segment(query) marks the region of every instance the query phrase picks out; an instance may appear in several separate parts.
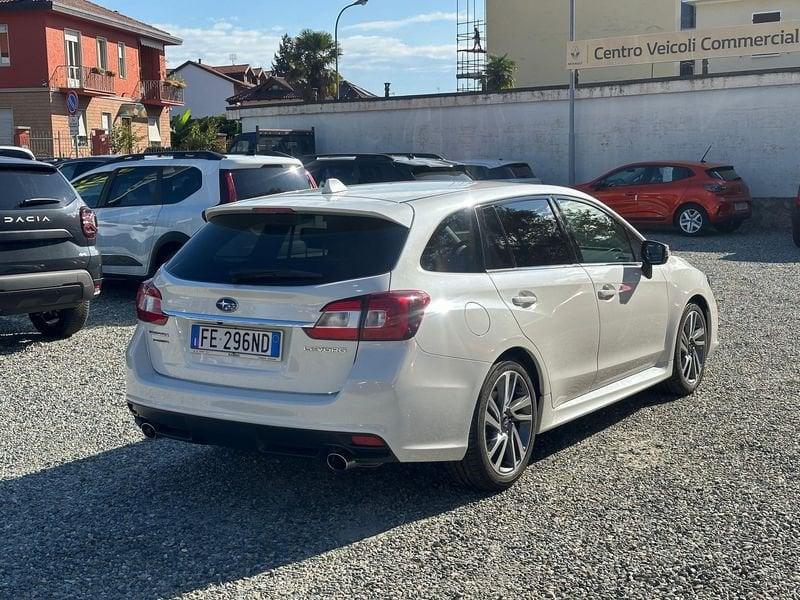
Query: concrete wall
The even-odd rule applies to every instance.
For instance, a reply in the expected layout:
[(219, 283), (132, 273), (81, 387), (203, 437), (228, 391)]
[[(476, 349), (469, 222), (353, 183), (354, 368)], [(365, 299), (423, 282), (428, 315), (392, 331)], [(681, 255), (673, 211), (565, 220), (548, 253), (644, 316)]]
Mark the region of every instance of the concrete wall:
[[(565, 0), (486, 0), (487, 48), (490, 54), (499, 55), (507, 54), (518, 63), (517, 87), (557, 85), (569, 83), (569, 76), (565, 67), (567, 41), (569, 37), (569, 3)], [(680, 30), (680, 0), (576, 0), (576, 26), (578, 39), (590, 39)], [(677, 64), (668, 63), (655, 65), (642, 65), (584, 70), (580, 74), (580, 82), (614, 81), (677, 75)]]
[[(716, 27), (751, 25), (753, 13), (781, 11), (783, 21), (800, 21), (800, 0), (729, 0), (722, 2), (711, 0), (699, 0), (695, 2), (697, 13), (697, 29), (706, 29)], [(709, 72), (712, 73), (792, 67), (800, 67), (800, 52), (782, 54), (775, 56), (765, 56), (713, 59), (709, 60)], [(697, 72), (701, 72), (698, 64)]]
[(176, 114), (186, 109), (191, 109), (192, 116), (196, 118), (225, 114), (227, 103), (226, 99), (234, 95), (234, 84), (189, 63), (175, 74), (185, 79), (187, 86), (184, 92), (184, 107), (176, 109)]
[[(586, 181), (622, 163), (644, 160), (699, 160), (709, 143), (714, 146), (708, 160), (734, 164), (758, 197), (790, 197), (796, 195), (800, 172), (800, 71), (785, 72), (656, 81), (579, 88), (576, 115), (578, 180)], [(499, 94), (460, 94), (395, 98), (361, 102), (252, 107), (229, 110), (229, 117), (242, 119), (243, 132), (257, 128), (316, 128), (318, 152), (437, 152), (455, 160), (482, 157), (528, 160), (545, 182), (562, 184), (568, 181), (568, 94), (566, 88), (544, 90), (521, 90)]]

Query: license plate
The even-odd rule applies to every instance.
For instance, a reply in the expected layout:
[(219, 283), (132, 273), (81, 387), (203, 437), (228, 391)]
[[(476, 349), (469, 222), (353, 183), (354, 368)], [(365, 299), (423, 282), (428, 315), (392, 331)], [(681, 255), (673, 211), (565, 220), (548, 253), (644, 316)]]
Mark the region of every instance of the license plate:
[(738, 211), (743, 211), (748, 210), (749, 206), (750, 205), (746, 202), (738, 202), (734, 203), (734, 209)]
[(190, 345), (191, 350), (203, 352), (216, 352), (239, 356), (239, 355), (258, 357), (269, 360), (280, 360), (281, 356), (282, 338), (282, 332), (256, 329), (229, 328), (209, 325), (193, 324), (191, 328)]

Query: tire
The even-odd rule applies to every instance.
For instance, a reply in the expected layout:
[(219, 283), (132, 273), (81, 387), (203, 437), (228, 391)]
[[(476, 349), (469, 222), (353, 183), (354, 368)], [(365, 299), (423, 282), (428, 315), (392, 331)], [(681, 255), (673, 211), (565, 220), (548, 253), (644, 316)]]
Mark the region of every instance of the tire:
[[(488, 374), (481, 390), (471, 424), (467, 452), (461, 461), (450, 464), (451, 474), (457, 483), (474, 490), (495, 492), (505, 490), (514, 484), (524, 472), (530, 460), (538, 424), (538, 407), (535, 389), (527, 371), (515, 361), (505, 361), (495, 365)], [(511, 389), (511, 400), (504, 393), (506, 389)], [(492, 419), (497, 425), (491, 424)]]
[(70, 337), (82, 329), (88, 320), (90, 302), (86, 301), (73, 308), (29, 314), (29, 317), (35, 328), (46, 337), (56, 339), (65, 339)]
[(696, 204), (688, 204), (681, 207), (676, 213), (674, 222), (676, 226), (682, 234), (691, 237), (701, 235), (708, 229), (709, 221), (706, 211), (700, 206)]
[[(693, 394), (699, 386), (704, 377), (709, 340), (707, 320), (701, 307), (691, 302), (685, 309), (681, 319), (676, 338), (672, 377), (665, 382), (664, 386), (669, 393), (682, 397)], [(699, 369), (694, 369), (693, 365), (699, 364)]]
[(738, 220), (732, 220), (724, 222), (715, 224), (714, 227), (718, 232), (723, 233), (732, 233), (738, 230), (742, 225), (744, 221)]

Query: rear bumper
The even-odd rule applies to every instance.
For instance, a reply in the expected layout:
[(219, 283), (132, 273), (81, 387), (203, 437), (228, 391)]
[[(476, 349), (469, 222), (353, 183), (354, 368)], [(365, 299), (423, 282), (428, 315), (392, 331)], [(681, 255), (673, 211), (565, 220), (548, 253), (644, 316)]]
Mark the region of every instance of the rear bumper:
[[(718, 203), (716, 210), (709, 211), (709, 218), (712, 223), (722, 223), (732, 221), (744, 221), (752, 218), (752, 199), (748, 197), (734, 198)], [(741, 207), (746, 204), (746, 208)]]
[(83, 302), (91, 300), (95, 294), (95, 280), (87, 270), (71, 270), (39, 273), (0, 276), (0, 315), (26, 314), (73, 307)]
[(397, 460), (388, 447), (354, 446), (349, 433), (276, 427), (272, 426), (238, 422), (171, 412), (129, 403), (129, 407), (138, 426), (148, 423), (153, 426), (159, 436), (192, 443), (222, 446), (266, 453), (321, 458), (334, 451), (349, 456), (361, 466), (379, 465)]
[[(491, 364), (423, 353), (413, 340), (403, 344), (374, 342), (369, 349), (360, 348), (348, 379), (339, 392), (327, 394), (263, 391), (233, 387), (228, 381), (217, 384), (195, 382), (166, 376), (154, 370), (147, 345), (147, 327), (139, 325), (127, 351), (127, 402), (143, 414), (148, 409), (178, 414), (188, 419), (178, 430), (190, 429), (199, 423), (193, 417), (209, 418), (212, 431), (220, 423), (226, 427), (266, 426), (255, 437), (261, 448), (275, 430), (292, 430), (294, 435), (321, 439), (322, 446), (341, 441), (327, 436), (338, 434), (366, 434), (378, 436), (385, 441), (392, 456), (401, 462), (459, 461), (466, 452), (471, 422), (480, 388)], [(206, 430), (179, 438), (211, 440), (203, 443), (228, 444), (229, 436), (210, 434)], [(278, 435), (276, 445), (282, 446)]]

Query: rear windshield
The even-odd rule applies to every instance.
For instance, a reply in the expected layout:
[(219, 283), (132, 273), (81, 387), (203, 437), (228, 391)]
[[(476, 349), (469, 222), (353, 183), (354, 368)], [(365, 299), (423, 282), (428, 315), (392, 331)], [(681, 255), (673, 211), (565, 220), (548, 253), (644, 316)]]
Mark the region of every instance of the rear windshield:
[(735, 171), (733, 167), (721, 167), (719, 168), (711, 169), (707, 171), (710, 176), (715, 178), (727, 181), (734, 181), (742, 179)]
[(535, 178), (535, 174), (529, 165), (525, 163), (517, 163), (510, 166), (515, 178)]
[(446, 168), (415, 167), (412, 171), (414, 179), (424, 181), (471, 181), (471, 178), (465, 173), (463, 169)]
[(36, 206), (35, 199), (44, 200), (39, 205), (52, 208), (56, 203), (46, 203), (47, 200), (57, 200), (59, 205), (66, 205), (75, 199), (76, 193), (59, 172), (54, 170), (15, 168), (2, 167), (0, 171), (0, 210), (7, 210), (19, 208), (23, 202), (29, 201), (27, 208)]
[(344, 215), (331, 215), (306, 213), (272, 214), (245, 213), (219, 216), (200, 230), (168, 264), (167, 271), (180, 279), (221, 284), (279, 286), (315, 285), (361, 278), (388, 273), (394, 268), (408, 234), (408, 228), (379, 218)]
[(249, 169), (239, 169), (230, 171), (233, 177), (237, 201), (267, 195), (310, 188), (310, 183), (303, 167), (291, 165), (269, 165), (264, 167)]

